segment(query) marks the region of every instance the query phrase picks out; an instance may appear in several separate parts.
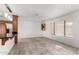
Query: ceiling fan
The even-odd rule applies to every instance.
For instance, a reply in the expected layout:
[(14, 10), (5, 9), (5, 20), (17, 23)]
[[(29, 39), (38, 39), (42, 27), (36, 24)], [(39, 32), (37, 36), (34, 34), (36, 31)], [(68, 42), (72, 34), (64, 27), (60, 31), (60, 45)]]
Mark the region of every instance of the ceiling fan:
[(12, 11), (8, 4), (5, 4), (5, 6), (8, 10), (11, 14), (12, 12)]

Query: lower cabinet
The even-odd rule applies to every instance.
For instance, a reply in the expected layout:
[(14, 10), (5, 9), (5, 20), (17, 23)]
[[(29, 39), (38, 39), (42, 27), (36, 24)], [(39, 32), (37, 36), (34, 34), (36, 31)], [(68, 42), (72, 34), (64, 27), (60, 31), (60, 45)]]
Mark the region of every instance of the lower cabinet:
[(8, 54), (13, 46), (14, 46), (14, 36), (13, 38), (6, 41), (5, 45), (1, 45), (1, 38), (0, 41), (0, 55), (8, 55)]

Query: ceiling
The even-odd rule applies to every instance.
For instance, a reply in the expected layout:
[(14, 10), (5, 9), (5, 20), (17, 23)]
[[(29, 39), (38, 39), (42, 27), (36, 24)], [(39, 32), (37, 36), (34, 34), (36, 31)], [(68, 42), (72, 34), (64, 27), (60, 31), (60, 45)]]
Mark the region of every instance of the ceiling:
[[(38, 17), (40, 21), (40, 19), (43, 20), (48, 19), (61, 16), (68, 13), (75, 11), (79, 9), (79, 5), (75, 4), (9, 4), (9, 6), (13, 12), (12, 14), (18, 15), (18, 16), (27, 18), (32, 19), (36, 19), (37, 21)], [(5, 7), (4, 5), (0, 5), (0, 11), (3, 11), (8, 12), (8, 11)]]

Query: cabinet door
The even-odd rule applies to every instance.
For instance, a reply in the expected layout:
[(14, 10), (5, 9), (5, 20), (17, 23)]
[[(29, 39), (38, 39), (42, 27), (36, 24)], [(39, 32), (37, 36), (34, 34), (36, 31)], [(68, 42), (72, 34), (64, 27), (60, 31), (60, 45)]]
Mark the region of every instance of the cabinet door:
[(5, 37), (6, 35), (6, 26), (5, 22), (0, 22), (0, 37)]
[[(18, 32), (18, 16), (14, 15), (13, 16), (13, 32), (19, 33)], [(16, 35), (15, 38), (15, 44), (17, 44), (18, 40), (18, 35)]]
[(13, 31), (16, 32), (18, 31), (18, 16), (13, 15)]

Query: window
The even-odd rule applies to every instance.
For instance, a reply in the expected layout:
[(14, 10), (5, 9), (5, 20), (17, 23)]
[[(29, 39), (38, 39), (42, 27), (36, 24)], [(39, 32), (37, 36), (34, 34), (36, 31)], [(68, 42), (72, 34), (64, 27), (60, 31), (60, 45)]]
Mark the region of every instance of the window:
[(72, 22), (69, 18), (68, 20), (65, 20), (65, 36), (68, 37), (72, 37)]
[(65, 20), (62, 20), (56, 21), (52, 23), (52, 34), (58, 36), (59, 36), (72, 37), (72, 21), (69, 19)]
[(4, 17), (7, 18), (8, 17), (8, 13), (4, 13)]
[(64, 36), (64, 21), (62, 20), (58, 21), (56, 21), (55, 24), (55, 32), (56, 36)]
[(54, 35), (55, 35), (55, 22), (51, 22), (50, 26), (51, 24), (51, 34)]

